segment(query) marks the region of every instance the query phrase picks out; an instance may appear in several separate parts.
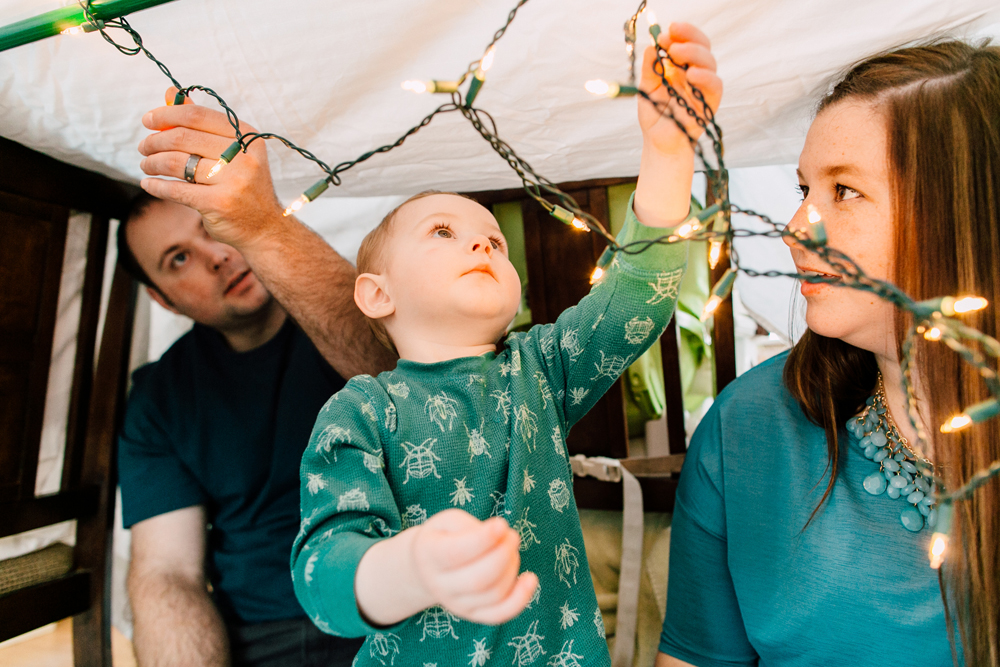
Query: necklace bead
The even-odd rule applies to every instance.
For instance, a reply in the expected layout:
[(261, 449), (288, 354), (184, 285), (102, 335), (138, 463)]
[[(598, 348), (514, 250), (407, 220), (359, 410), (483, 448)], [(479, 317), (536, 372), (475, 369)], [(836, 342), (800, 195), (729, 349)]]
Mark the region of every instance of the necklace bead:
[(879, 372), (876, 393), (866, 400), (865, 407), (860, 414), (847, 421), (846, 429), (858, 439), (858, 445), (865, 457), (879, 464), (879, 470), (866, 476), (862, 487), (871, 495), (880, 495), (884, 493), (892, 500), (903, 498), (908, 505), (901, 511), (900, 520), (905, 529), (918, 533), (926, 524), (933, 528), (936, 523), (937, 512), (933, 501), (935, 487), (924, 473), (934, 468), (929, 461), (923, 460), (924, 470), (919, 466), (915, 456), (893, 422), (886, 403), (883, 380)]

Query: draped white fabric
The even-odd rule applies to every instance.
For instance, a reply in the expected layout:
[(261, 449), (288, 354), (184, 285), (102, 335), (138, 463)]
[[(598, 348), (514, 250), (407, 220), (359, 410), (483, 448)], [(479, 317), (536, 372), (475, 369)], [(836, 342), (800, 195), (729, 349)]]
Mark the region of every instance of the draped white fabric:
[[(451, 0), (332, 2), (324, 0), (178, 0), (129, 17), (148, 45), (184, 85), (201, 84), (217, 89), (251, 125), (286, 136), (332, 163), (354, 158), (369, 149), (392, 141), (447, 97), (415, 94), (400, 89), (403, 79), (454, 79), (477, 57), (514, 4), (513, 0), (478, 2)], [(651, 0), (661, 23), (686, 19), (701, 26), (712, 39), (727, 91), (719, 117), (725, 131), (728, 164), (734, 167), (795, 162), (814, 102), (837, 72), (867, 54), (937, 34), (1000, 34), (1000, 10), (995, 0), (796, 0), (671, 2)], [(590, 78), (622, 79), (626, 71), (621, 25), (638, 4), (636, 0), (534, 0), (525, 5), (498, 47), (495, 63), (476, 103), (496, 117), (501, 136), (538, 170), (555, 181), (636, 174), (640, 145), (633, 99), (599, 100), (584, 91), (582, 83)], [(135, 146), (146, 133), (138, 122), (144, 111), (161, 104), (167, 81), (145, 57), (123, 57), (96, 34), (53, 38), (0, 53), (0, 106), (5, 136), (69, 162), (129, 180), (141, 177)], [(454, 114), (436, 120), (401, 148), (344, 174), (344, 184), (326, 196), (397, 195), (434, 187), (469, 191), (517, 186), (516, 177), (461, 116)], [(287, 201), (318, 178), (316, 166), (274, 145), (271, 160), (279, 194)], [(0, 20), (14, 20), (58, 6), (54, 1), (1, 0)]]

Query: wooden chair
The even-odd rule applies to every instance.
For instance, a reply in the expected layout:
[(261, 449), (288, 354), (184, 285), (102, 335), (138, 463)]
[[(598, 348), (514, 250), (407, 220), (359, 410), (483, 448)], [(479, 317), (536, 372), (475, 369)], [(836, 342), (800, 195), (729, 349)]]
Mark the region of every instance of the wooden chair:
[[(620, 459), (623, 465), (640, 480), (645, 511), (672, 512), (678, 478), (686, 449), (683, 402), (676, 324), (672, 320), (660, 340), (666, 400), (665, 410), (669, 456), (648, 457), (630, 457), (624, 380), (616, 384), (579, 423), (568, 436), (569, 453)], [(565, 225), (558, 224), (520, 189), (468, 193), (486, 207), (494, 204), (520, 202), (524, 226), (528, 276), (528, 296), (533, 323), (551, 323), (565, 309), (577, 303), (590, 289), (590, 273), (604, 249), (604, 242), (595, 234), (581, 234)], [(714, 314), (713, 350), (717, 392), (736, 377), (734, 324), (731, 300), (726, 300)], [(582, 208), (610, 228), (607, 187), (635, 183), (635, 179), (621, 178), (562, 183), (557, 186), (576, 200)], [(576, 477), (574, 490), (578, 506), (584, 509), (622, 510), (621, 486), (589, 477)], [(719, 279), (731, 263), (727, 252), (711, 272), (711, 284)]]
[[(0, 137), (0, 538), (72, 519), (77, 521), (73, 568), (67, 575), (0, 596), (0, 641), (73, 615), (74, 660), (77, 666), (110, 665), (110, 565), (115, 492), (115, 437), (124, 404), (135, 300), (135, 284), (120, 268), (114, 271), (99, 352), (95, 355), (110, 219), (124, 217), (136, 188), (60, 162)], [(90, 228), (60, 491), (50, 495), (35, 497), (37, 465), (68, 223), (72, 211), (91, 213)]]

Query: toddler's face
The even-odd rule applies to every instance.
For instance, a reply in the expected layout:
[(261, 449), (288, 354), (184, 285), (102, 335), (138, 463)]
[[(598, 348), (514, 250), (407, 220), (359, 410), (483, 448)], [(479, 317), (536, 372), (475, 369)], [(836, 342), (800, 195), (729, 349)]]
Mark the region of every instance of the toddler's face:
[(455, 195), (441, 194), (414, 200), (399, 210), (386, 249), (386, 286), (395, 306), (395, 313), (385, 322), (394, 339), (415, 335), (454, 345), (480, 345), (497, 341), (516, 313), (520, 299), (521, 287), (517, 273), (508, 258), (507, 244), (496, 221), (490, 212), (476, 202)]

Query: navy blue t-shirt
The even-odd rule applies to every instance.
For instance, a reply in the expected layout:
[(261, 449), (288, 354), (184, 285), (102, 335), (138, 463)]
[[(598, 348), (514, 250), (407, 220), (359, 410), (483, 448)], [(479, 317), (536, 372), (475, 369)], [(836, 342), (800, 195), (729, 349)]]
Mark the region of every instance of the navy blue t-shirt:
[(197, 324), (157, 361), (136, 370), (119, 444), (119, 471), (125, 527), (166, 512), (203, 504), (209, 521), (207, 569), (217, 606), (227, 622), (243, 625), (305, 616), (293, 592), (287, 558), (299, 527), (299, 465), (319, 409), (345, 382), (320, 355), (306, 335), (289, 319), (277, 335), (263, 346), (244, 353), (233, 352), (216, 330)]

